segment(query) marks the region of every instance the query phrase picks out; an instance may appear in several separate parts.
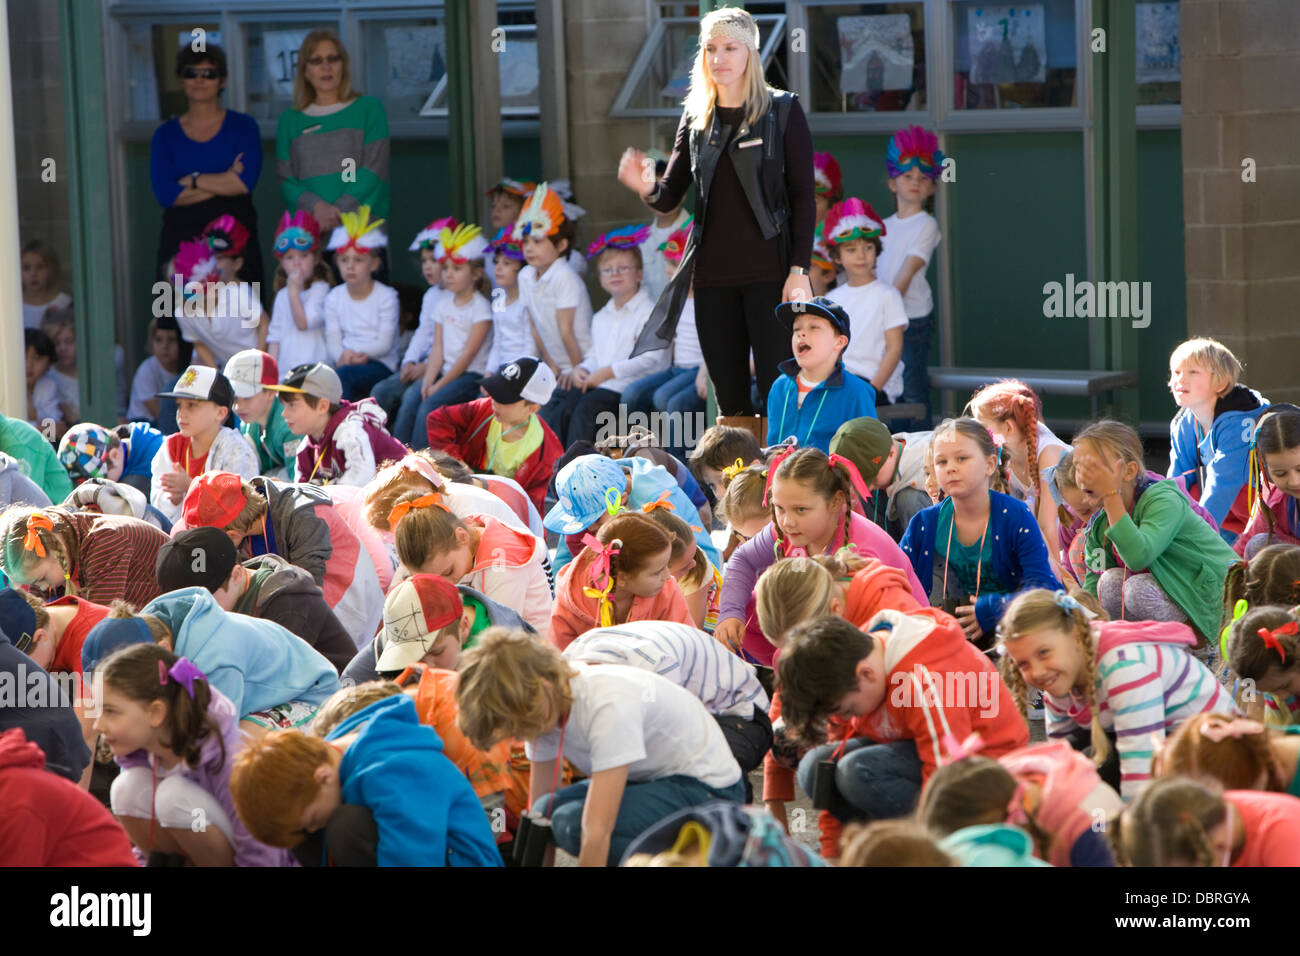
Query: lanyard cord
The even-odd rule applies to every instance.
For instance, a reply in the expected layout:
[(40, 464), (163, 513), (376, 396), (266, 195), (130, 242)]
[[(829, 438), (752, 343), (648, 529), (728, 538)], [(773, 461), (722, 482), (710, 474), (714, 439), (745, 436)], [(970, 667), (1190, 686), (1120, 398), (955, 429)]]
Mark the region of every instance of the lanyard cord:
[(487, 464), (486, 469), (487, 473), (494, 473), (493, 468), (502, 443), (505, 441), (506, 436), (523, 427), (527, 426), (530, 422), (527, 421), (517, 424), (502, 432)]
[[(972, 599), (972, 603), (978, 600), (981, 584), (983, 549), (989, 525), (991, 521), (992, 506), (990, 501), (990, 513), (986, 521), (985, 527), (980, 539), (977, 555), (977, 577), (975, 594)], [(946, 586), (951, 546), (956, 517), (956, 508), (954, 503), (945, 555), (945, 562), (941, 595), (941, 601), (947, 599)]]

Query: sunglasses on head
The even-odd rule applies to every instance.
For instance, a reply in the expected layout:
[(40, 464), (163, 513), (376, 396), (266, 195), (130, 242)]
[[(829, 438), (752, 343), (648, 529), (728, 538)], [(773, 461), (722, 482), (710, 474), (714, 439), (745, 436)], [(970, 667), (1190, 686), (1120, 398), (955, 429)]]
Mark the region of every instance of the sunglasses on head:
[(207, 80), (214, 80), (219, 78), (225, 74), (215, 68), (207, 67), (202, 68), (198, 67), (187, 67), (182, 70), (181, 75), (183, 79), (194, 79), (199, 78)]

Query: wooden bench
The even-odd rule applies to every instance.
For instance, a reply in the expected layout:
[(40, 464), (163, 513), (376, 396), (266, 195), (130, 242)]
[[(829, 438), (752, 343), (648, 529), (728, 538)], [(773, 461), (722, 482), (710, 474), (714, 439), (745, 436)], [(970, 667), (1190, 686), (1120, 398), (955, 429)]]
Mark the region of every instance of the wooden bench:
[(1040, 393), (1087, 397), (1090, 401), (1093, 420), (1098, 417), (1098, 397), (1101, 393), (1138, 386), (1138, 375), (1136, 371), (1075, 369), (1067, 370), (1042, 370), (948, 367), (930, 367), (928, 371), (931, 387), (941, 390), (963, 391), (968, 395), (978, 387), (1003, 379), (1017, 379)]

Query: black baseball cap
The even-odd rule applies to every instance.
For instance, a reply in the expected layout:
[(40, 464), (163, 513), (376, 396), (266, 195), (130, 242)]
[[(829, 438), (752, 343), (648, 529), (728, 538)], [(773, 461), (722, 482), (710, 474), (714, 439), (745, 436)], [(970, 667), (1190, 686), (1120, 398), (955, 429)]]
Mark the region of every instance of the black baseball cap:
[(187, 587), (201, 586), (214, 593), (226, 583), (234, 566), (238, 563), (238, 555), (234, 545), (224, 531), (213, 527), (198, 527), (179, 532), (159, 549), (156, 561), (156, 576), (163, 593)]

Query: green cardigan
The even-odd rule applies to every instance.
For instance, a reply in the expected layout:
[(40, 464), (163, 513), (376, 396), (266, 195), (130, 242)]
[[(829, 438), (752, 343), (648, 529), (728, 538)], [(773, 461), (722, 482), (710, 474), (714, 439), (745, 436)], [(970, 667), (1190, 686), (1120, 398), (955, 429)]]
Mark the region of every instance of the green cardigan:
[(1117, 565), (1116, 552), (1132, 573), (1149, 571), (1165, 594), (1189, 616), (1193, 628), (1210, 641), (1219, 631), (1225, 579), (1229, 565), (1238, 557), (1205, 520), (1193, 512), (1175, 481), (1153, 481), (1138, 498), (1131, 514), (1123, 516), (1114, 526), (1109, 526), (1104, 510), (1098, 513), (1087, 530), (1085, 556), (1088, 569), (1083, 587), (1095, 597), (1101, 572)]
[[(375, 97), (362, 95), (342, 109), (324, 116), (311, 116), (295, 109), (283, 111), (278, 124), (276, 143), (277, 172), (286, 209), (311, 211), (318, 199), (334, 204), (342, 211), (353, 211), (364, 204), (370, 206), (372, 219), (387, 218), (390, 204), (389, 171), (390, 140), (384, 105)], [(343, 162), (346, 158), (354, 164), (345, 179)], [(329, 237), (325, 234), (321, 240), (327, 246)]]
[(54, 504), (60, 504), (72, 493), (73, 487), (68, 473), (58, 458), (54, 446), (34, 427), (25, 421), (0, 415), (0, 450), (16, 459), (23, 473), (42, 489)]

